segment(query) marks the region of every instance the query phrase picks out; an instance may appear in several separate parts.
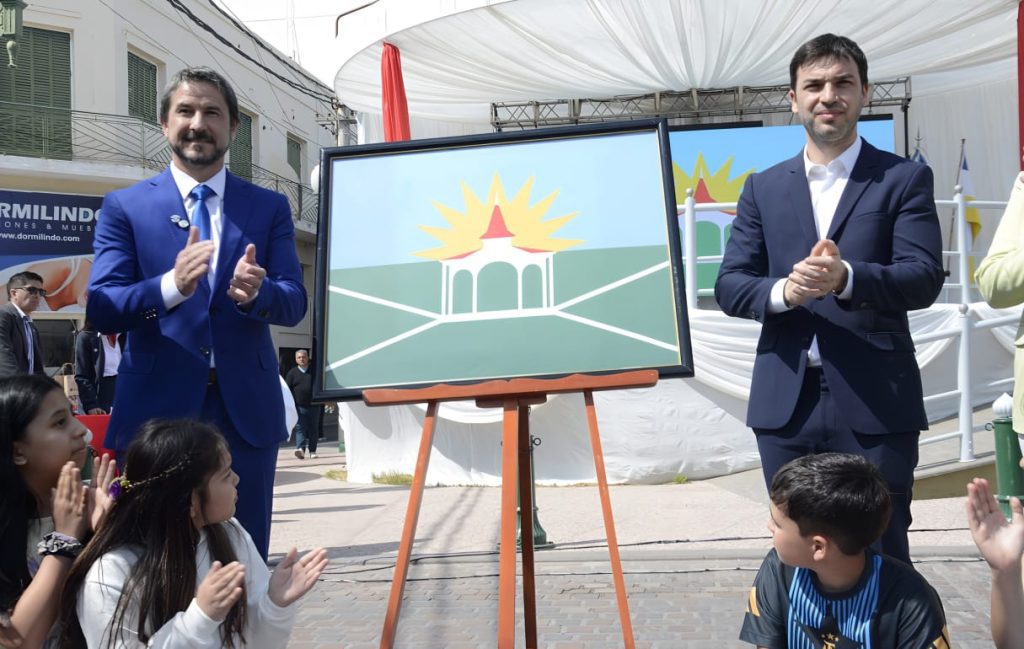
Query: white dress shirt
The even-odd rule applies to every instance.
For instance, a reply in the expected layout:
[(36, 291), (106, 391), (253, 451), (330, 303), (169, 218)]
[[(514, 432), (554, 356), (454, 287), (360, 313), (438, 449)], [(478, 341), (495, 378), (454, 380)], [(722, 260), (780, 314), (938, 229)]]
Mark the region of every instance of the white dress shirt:
[[(859, 136), (852, 145), (826, 165), (813, 163), (809, 158), (805, 146), (804, 155), (804, 162), (818, 239), (827, 237), (836, 210), (862, 148), (862, 141)], [(779, 313), (792, 309), (784, 301), (784, 288), (787, 278), (782, 278), (775, 283), (770, 294), (769, 313)], [(816, 336), (815, 336), (808, 351), (808, 366), (820, 368), (821, 358)], [(847, 283), (842, 292), (837, 295), (837, 299), (847, 300), (851, 297), (854, 279), (852, 266), (844, 260), (848, 275)]]

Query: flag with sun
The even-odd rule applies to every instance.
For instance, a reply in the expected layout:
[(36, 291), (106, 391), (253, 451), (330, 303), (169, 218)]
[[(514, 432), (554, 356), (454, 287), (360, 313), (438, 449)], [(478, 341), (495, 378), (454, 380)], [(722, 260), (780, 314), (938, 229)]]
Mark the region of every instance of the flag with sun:
[(322, 361), (321, 388), (325, 395), (348, 399), (371, 387), (400, 387), (504, 378), (657, 368), (667, 375), (693, 372), (678, 269), (678, 238), (665, 128), (655, 121), (630, 124), (448, 140), (332, 149), (325, 153), (329, 177), (327, 212), (320, 233), (316, 326)]

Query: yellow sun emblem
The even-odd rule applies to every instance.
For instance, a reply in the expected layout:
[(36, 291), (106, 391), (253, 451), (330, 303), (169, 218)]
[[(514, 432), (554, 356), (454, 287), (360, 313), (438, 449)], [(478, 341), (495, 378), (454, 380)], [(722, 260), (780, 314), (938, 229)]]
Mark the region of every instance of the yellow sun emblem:
[(530, 194), (534, 181), (534, 177), (529, 177), (511, 200), (507, 199), (500, 175), (495, 173), (485, 201), (481, 199), (463, 182), (461, 186), (465, 209), (464, 213), (433, 200), (433, 205), (451, 227), (447, 228), (423, 225), (417, 227), (440, 241), (444, 245), (413, 253), (418, 256), (439, 261), (464, 257), (483, 248), (485, 236), (495, 218), (504, 218), (504, 227), (511, 236), (511, 246), (533, 252), (556, 252), (579, 245), (584, 240), (551, 238), (551, 235), (577, 216), (578, 211), (545, 220), (544, 218), (558, 194), (557, 190), (532, 205), (529, 204)]
[(733, 202), (738, 200), (745, 180), (751, 174), (755, 172), (753, 168), (730, 180), (729, 176), (733, 159), (731, 155), (720, 168), (712, 174), (702, 154), (698, 153), (692, 174), (688, 174), (676, 163), (672, 163), (677, 205), (682, 205), (685, 201), (687, 189), (693, 189), (695, 202)]

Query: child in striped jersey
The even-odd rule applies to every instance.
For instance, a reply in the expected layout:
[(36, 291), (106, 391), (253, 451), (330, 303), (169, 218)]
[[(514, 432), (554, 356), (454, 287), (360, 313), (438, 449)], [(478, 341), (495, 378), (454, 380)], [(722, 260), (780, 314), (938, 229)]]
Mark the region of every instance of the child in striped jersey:
[(769, 649), (791, 649), (897, 647), (904, 649), (948, 649), (949, 643), (942, 606), (934, 588), (909, 565), (871, 550), (888, 523), (892, 507), (885, 482), (878, 470), (861, 456), (835, 453), (799, 457), (780, 468), (771, 482), (769, 524), (774, 546), (765, 559), (751, 589), (739, 639)]

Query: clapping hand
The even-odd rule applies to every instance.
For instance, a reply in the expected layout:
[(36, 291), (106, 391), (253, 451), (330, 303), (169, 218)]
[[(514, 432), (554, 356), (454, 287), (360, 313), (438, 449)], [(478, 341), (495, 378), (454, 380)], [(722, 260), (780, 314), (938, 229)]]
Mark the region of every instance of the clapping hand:
[(238, 601), (244, 592), (242, 586), (245, 576), (245, 565), (235, 561), (224, 566), (218, 561), (214, 561), (209, 571), (200, 584), (196, 593), (196, 600), (201, 610), (211, 619), (218, 622), (223, 621), (232, 608)]
[(831, 292), (840, 293), (845, 287), (848, 280), (848, 271), (842, 259), (838, 246), (832, 240), (824, 239), (817, 242), (810, 252), (809, 256), (794, 265), (783, 288), (786, 303), (792, 307), (800, 305), (811, 299), (823, 297)]
[(93, 458), (92, 485), (88, 491), (87, 504), (89, 512), (89, 518), (92, 531), (96, 531), (113, 505), (114, 501), (109, 492), (110, 485), (114, 480), (116, 472), (116, 461), (105, 454), (100, 458)]
[(177, 254), (174, 267), (174, 279), (177, 290), (184, 296), (189, 297), (194, 293), (201, 279), (208, 274), (210, 261), (214, 250), (213, 242), (208, 240), (200, 241), (198, 228), (194, 226), (190, 230), (185, 247)]
[(310, 551), (302, 557), (297, 559), (297, 550), (293, 547), (273, 572), (268, 585), (268, 594), (272, 602), (279, 607), (287, 607), (307, 593), (317, 581), (328, 563), (326, 550), (322, 548)]
[(254, 244), (250, 243), (246, 247), (244, 254), (238, 261), (229, 284), (228, 295), (231, 299), (240, 304), (248, 303), (255, 298), (266, 275), (266, 271), (256, 261), (256, 249)]
[(78, 540), (83, 539), (87, 531), (89, 522), (87, 507), (87, 500), (86, 487), (82, 484), (80, 470), (74, 461), (69, 461), (61, 469), (56, 488), (52, 491), (52, 512), (55, 531)]
[(998, 504), (987, 481), (981, 478), (976, 478), (967, 485), (968, 493), (966, 508), (969, 527), (974, 541), (991, 568), (996, 571), (1015, 571), (1019, 574), (1021, 567), (1021, 558), (1024, 551), (1024, 510), (1020, 501), (1015, 497), (1010, 500), (1012, 515), (1012, 522), (1007, 521)]

